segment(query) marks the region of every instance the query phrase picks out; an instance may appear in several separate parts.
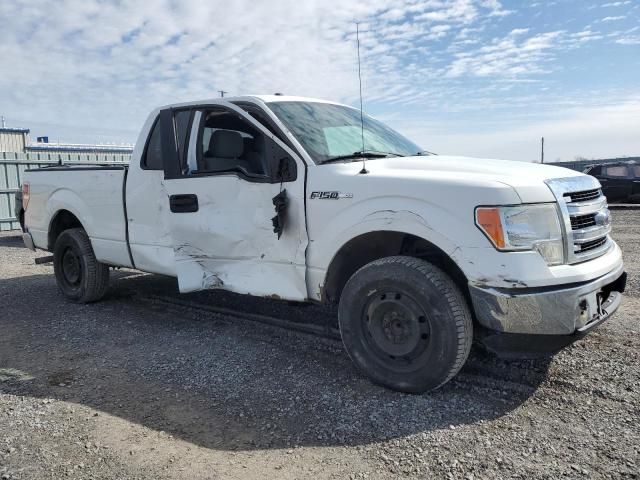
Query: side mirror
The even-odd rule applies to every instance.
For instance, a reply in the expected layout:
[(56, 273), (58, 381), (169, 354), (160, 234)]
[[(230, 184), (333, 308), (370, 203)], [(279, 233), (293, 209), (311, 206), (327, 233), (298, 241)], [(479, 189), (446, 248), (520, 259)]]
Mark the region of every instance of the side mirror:
[(297, 177), (297, 164), (292, 158), (287, 156), (288, 157), (282, 157), (279, 161), (275, 180), (278, 182), (289, 182), (294, 181)]

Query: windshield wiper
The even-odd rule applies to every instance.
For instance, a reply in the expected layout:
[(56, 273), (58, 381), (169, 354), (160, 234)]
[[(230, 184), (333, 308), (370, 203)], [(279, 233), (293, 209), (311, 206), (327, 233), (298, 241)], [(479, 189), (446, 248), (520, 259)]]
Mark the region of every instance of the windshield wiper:
[(424, 150), (416, 153), (417, 156), (433, 155), (437, 155), (439, 154), (425, 150)]
[(384, 158), (392, 155), (395, 156), (402, 157), (403, 155), (391, 152), (369, 151), (358, 151), (351, 154), (337, 156), (326, 159), (321, 162), (322, 164), (327, 163), (335, 162), (343, 160), (351, 159), (374, 158)]

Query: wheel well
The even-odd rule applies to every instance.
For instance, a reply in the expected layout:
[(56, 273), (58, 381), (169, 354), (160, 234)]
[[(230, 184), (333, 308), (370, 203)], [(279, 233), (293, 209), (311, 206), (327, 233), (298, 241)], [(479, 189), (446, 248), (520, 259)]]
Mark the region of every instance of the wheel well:
[(327, 303), (338, 303), (343, 289), (348, 280), (358, 269), (371, 262), (385, 257), (397, 255), (404, 255), (427, 260), (440, 268), (452, 278), (468, 300), (469, 292), (466, 276), (454, 261), (442, 250), (430, 242), (420, 237), (400, 232), (388, 231), (377, 231), (367, 233), (354, 238), (344, 245), (334, 257), (329, 267), (322, 293), (322, 300)]
[(71, 228), (84, 228), (77, 217), (67, 210), (61, 210), (56, 213), (51, 222), (48, 235), (48, 248), (51, 252), (59, 235), (64, 231)]

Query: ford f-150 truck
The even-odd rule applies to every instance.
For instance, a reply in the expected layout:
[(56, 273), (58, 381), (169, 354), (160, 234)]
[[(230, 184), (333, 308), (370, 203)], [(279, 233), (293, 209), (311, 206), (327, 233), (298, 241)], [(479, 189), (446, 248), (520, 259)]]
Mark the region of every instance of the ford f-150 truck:
[(216, 288), (255, 296), (337, 304), (340, 333), (351, 360), (375, 382), (400, 391), (421, 392), (439, 387), (453, 377), (465, 363), (475, 334), (491, 349), (518, 352), (533, 346), (560, 348), (611, 317), (620, 304), (626, 278), (620, 249), (610, 237), (610, 214), (597, 179), (568, 169), (531, 163), (468, 158), (430, 154), (384, 124), (348, 106), (321, 100), (276, 95), (237, 97), (164, 106), (152, 112), (143, 126), (129, 166), (53, 167), (27, 171), (23, 188), (27, 246), (53, 252), (54, 272), (60, 292), (75, 302), (98, 301), (107, 291), (110, 267), (124, 267), (176, 277), (181, 292)]

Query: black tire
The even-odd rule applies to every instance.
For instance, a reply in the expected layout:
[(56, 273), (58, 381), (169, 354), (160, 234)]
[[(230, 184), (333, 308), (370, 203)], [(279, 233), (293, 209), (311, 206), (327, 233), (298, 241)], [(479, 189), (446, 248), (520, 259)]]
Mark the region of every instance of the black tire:
[(86, 232), (81, 227), (62, 231), (56, 240), (53, 252), (55, 276), (59, 290), (69, 299), (78, 303), (88, 303), (100, 300), (107, 291), (109, 279), (109, 267), (97, 260)]
[(420, 393), (438, 388), (455, 376), (462, 367), (468, 356), (473, 338), (472, 317), (465, 298), (451, 278), (438, 268), (426, 261), (412, 257), (394, 256), (374, 261), (361, 268), (348, 281), (342, 293), (339, 306), (339, 323), (343, 342), (349, 355), (358, 368), (376, 383), (394, 390), (411, 393)]

